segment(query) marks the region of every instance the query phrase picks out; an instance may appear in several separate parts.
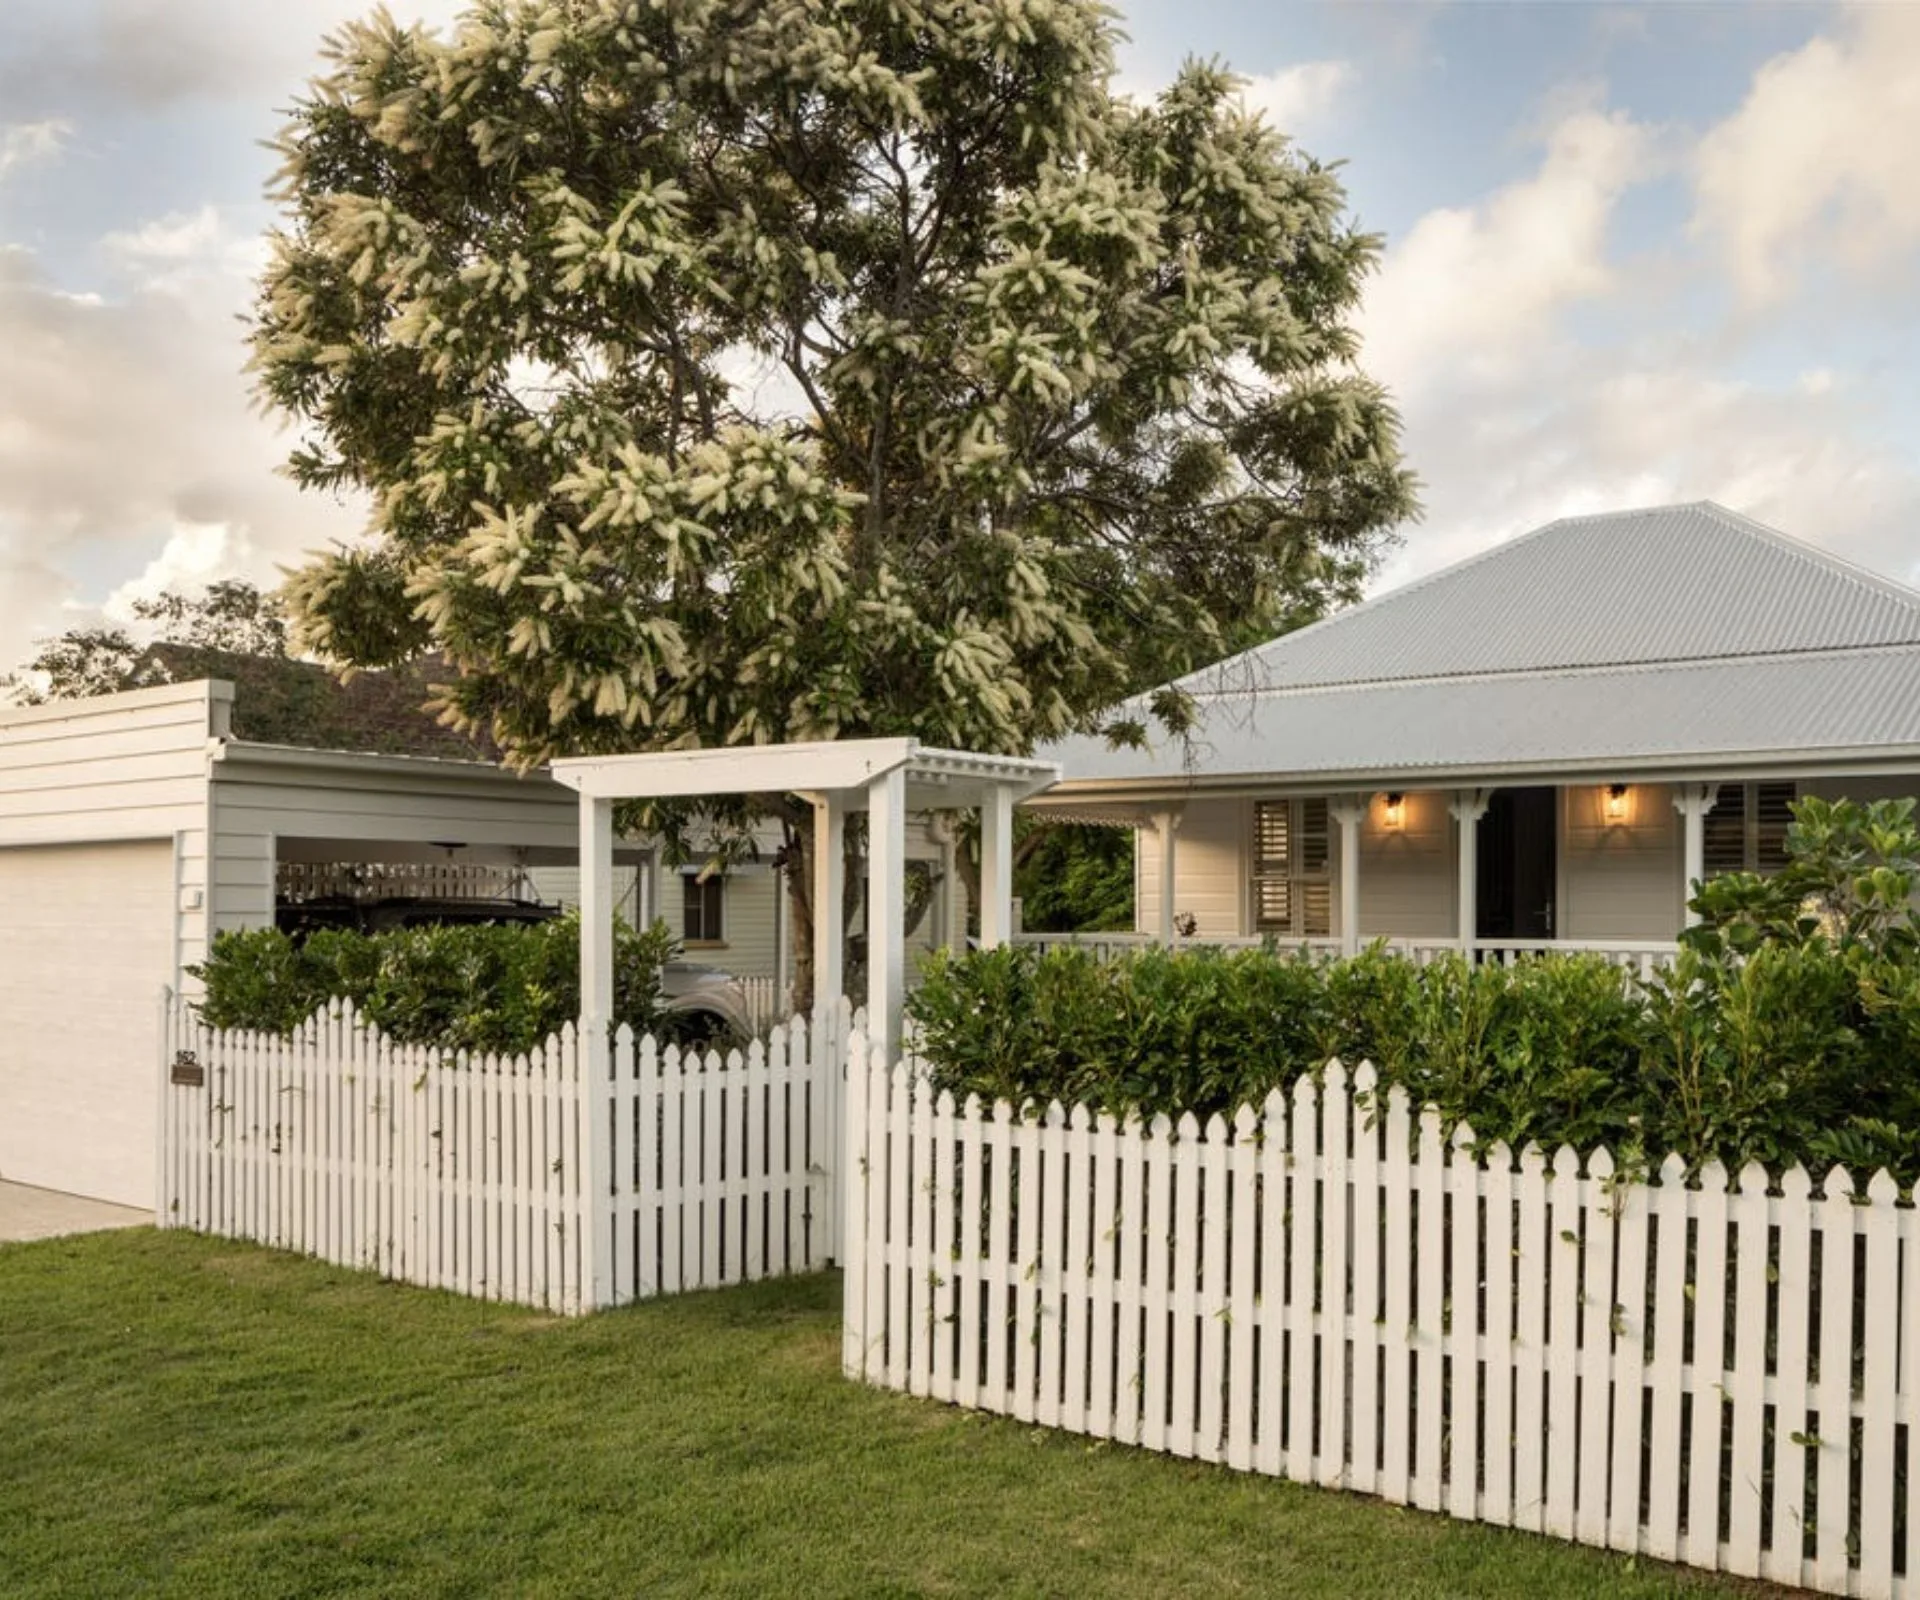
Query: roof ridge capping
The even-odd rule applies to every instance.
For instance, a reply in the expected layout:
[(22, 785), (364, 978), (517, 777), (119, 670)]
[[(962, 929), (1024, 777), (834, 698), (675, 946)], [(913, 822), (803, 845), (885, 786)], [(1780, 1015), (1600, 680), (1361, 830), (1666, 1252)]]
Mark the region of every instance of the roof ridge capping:
[(1920, 611), (1920, 588), (1914, 587), (1710, 499), (1702, 499), (1669, 507), (1647, 508), (1646, 513), (1692, 509), (1724, 520), (1736, 529), (1828, 570), (1836, 577), (1853, 582)]
[[(1288, 687), (1289, 677), (1284, 662), (1323, 641), (1329, 632), (1350, 633), (1353, 624), (1416, 602), (1436, 585), (1454, 582), (1488, 564), (1576, 527), (1606, 525), (1624, 532), (1636, 524), (1689, 513), (1774, 550), (1857, 590), (1910, 611), (1914, 620), (1913, 640), (1920, 643), (1920, 591), (1707, 499), (1561, 516), (1293, 631), (1184, 675), (1175, 686), (1200, 695), (1223, 692), (1237, 674), (1242, 690), (1253, 685), (1248, 681), (1265, 671), (1270, 688)], [(1341, 675), (1339, 682), (1393, 681), (1403, 675), (1389, 670), (1376, 678)], [(1301, 686), (1327, 682), (1309, 672)], [(1529, 670), (1542, 670), (1548, 664), (1538, 663)]]

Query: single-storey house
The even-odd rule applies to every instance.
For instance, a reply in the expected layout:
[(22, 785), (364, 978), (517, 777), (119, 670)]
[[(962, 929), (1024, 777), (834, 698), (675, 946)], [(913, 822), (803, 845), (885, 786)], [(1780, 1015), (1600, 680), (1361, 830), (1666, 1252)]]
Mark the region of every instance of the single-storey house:
[(1778, 865), (1796, 796), (1872, 798), (1920, 794), (1920, 594), (1708, 502), (1561, 520), (1182, 680), (1196, 717), (1185, 739), (1151, 725), (1143, 698), (1120, 712), (1149, 722), (1145, 748), (1116, 748), (1099, 736), (1072, 737), (1038, 753), (1063, 764), (1065, 780), (1029, 803), (1038, 812), (1135, 826), (1137, 934), (1355, 947), (1379, 937), (1418, 949), (1600, 948), (1641, 964), (1674, 947), (1692, 883), (1718, 871)]
[[(562, 902), (577, 891), (578, 797), (542, 773), (520, 776), (486, 761), (299, 748), (233, 737), (233, 686), (207, 680), (0, 712), (0, 1178), (140, 1206), (152, 1205), (157, 1132), (159, 992), (203, 957), (216, 931), (273, 926), (277, 906), (358, 871), (458, 885), (522, 879)], [(712, 879), (664, 867), (647, 841), (627, 841), (615, 855), (630, 917), (664, 916), (694, 959), (751, 977), (781, 980), (790, 961), (776, 876), (764, 862)], [(908, 852), (938, 858), (923, 828), (909, 831)], [(938, 907), (918, 936), (922, 945), (951, 919)]]

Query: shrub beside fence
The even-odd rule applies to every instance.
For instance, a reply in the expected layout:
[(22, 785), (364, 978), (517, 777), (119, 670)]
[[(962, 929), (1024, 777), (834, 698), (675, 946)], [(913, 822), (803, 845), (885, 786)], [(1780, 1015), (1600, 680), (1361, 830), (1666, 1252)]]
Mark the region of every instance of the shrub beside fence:
[(1052, 1106), (1042, 1120), (932, 1092), (915, 1062), (895, 1068), (856, 1038), (848, 1087), (845, 1368), (867, 1381), (1025, 1420), (1600, 1546), (1837, 1593), (1920, 1596), (1920, 1216), (1883, 1172), (1860, 1193), (1840, 1168), (1816, 1186), (1796, 1167), (1773, 1188), (1758, 1165), (1729, 1179), (1711, 1162), (1691, 1184), (1675, 1158), (1650, 1182), (1618, 1180), (1607, 1153), (1476, 1151), (1467, 1129), (1444, 1141), (1438, 1114), (1415, 1115), (1398, 1088), (1369, 1108), (1373, 1069), (1328, 1070), (1234, 1119), (1126, 1121)]
[(169, 996), (165, 1009), (166, 1082), (161, 1120), (158, 1222), (303, 1252), (407, 1282), (570, 1313), (681, 1290), (716, 1286), (822, 1266), (834, 1252), (832, 1154), (845, 1017), (815, 1031), (799, 1018), (741, 1052), (685, 1055), (622, 1027), (597, 1064), (572, 1026), (525, 1054), (472, 1054), (394, 1043), (336, 1001), (289, 1036), (207, 1028), (185, 1001)]

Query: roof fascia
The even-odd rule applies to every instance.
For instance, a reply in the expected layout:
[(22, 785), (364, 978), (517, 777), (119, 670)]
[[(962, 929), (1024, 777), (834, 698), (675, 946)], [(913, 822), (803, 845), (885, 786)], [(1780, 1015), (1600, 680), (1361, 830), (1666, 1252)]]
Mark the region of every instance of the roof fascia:
[(774, 746), (739, 746), (594, 757), (565, 758), (552, 764), (554, 780), (586, 797), (598, 799), (666, 799), (799, 791), (842, 792), (862, 789), (875, 778), (908, 765), (920, 749), (916, 740), (898, 738), (804, 743)]
[(1300, 772), (1186, 775), (1178, 779), (1069, 779), (1025, 803), (1032, 809), (1082, 810), (1097, 805), (1132, 807), (1202, 798), (1228, 798), (1259, 794), (1318, 794), (1327, 792), (1513, 786), (1520, 783), (1587, 782), (1665, 783), (1757, 778), (1794, 778), (1920, 775), (1920, 745), (1864, 750), (1693, 753), (1672, 757), (1597, 758), (1572, 762)]
[(510, 787), (526, 790), (552, 787), (551, 775), (543, 770), (521, 773), (495, 763), (438, 757), (314, 749), (229, 739), (214, 742), (212, 753), (214, 778), (242, 782), (252, 778), (297, 773), (316, 780), (362, 780), (372, 777), (400, 778), (428, 784), (474, 784), (493, 788)]

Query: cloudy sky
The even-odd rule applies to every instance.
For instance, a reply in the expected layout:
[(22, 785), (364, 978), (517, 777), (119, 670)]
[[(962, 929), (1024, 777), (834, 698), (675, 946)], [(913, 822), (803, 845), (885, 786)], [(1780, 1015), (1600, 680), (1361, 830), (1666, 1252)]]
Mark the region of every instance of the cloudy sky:
[[(1400, 582), (1563, 513), (1709, 496), (1890, 575), (1920, 582), (1920, 191), (1908, 168), (1920, 141), (1920, 4), (1247, 4), (1242, 0), (1129, 0), (1122, 80), (1136, 91), (1158, 87), (1186, 54), (1217, 55), (1254, 80), (1251, 93), (1312, 154), (1343, 159), (1355, 215), (1388, 242), (1364, 315), (1368, 367), (1397, 393), (1428, 510), (1379, 574), (1380, 587)], [(293, 490), (273, 473), (287, 442), (249, 403), (238, 324), (272, 213), (261, 195), (272, 161), (261, 147), (311, 68), (318, 37), (363, 0), (0, 0), (0, 669), (25, 657), (33, 637), (124, 609), (132, 595), (233, 574), (272, 582), (277, 565), (357, 528), (356, 508)], [(394, 0), (395, 14), (446, 21), (458, 0)]]

